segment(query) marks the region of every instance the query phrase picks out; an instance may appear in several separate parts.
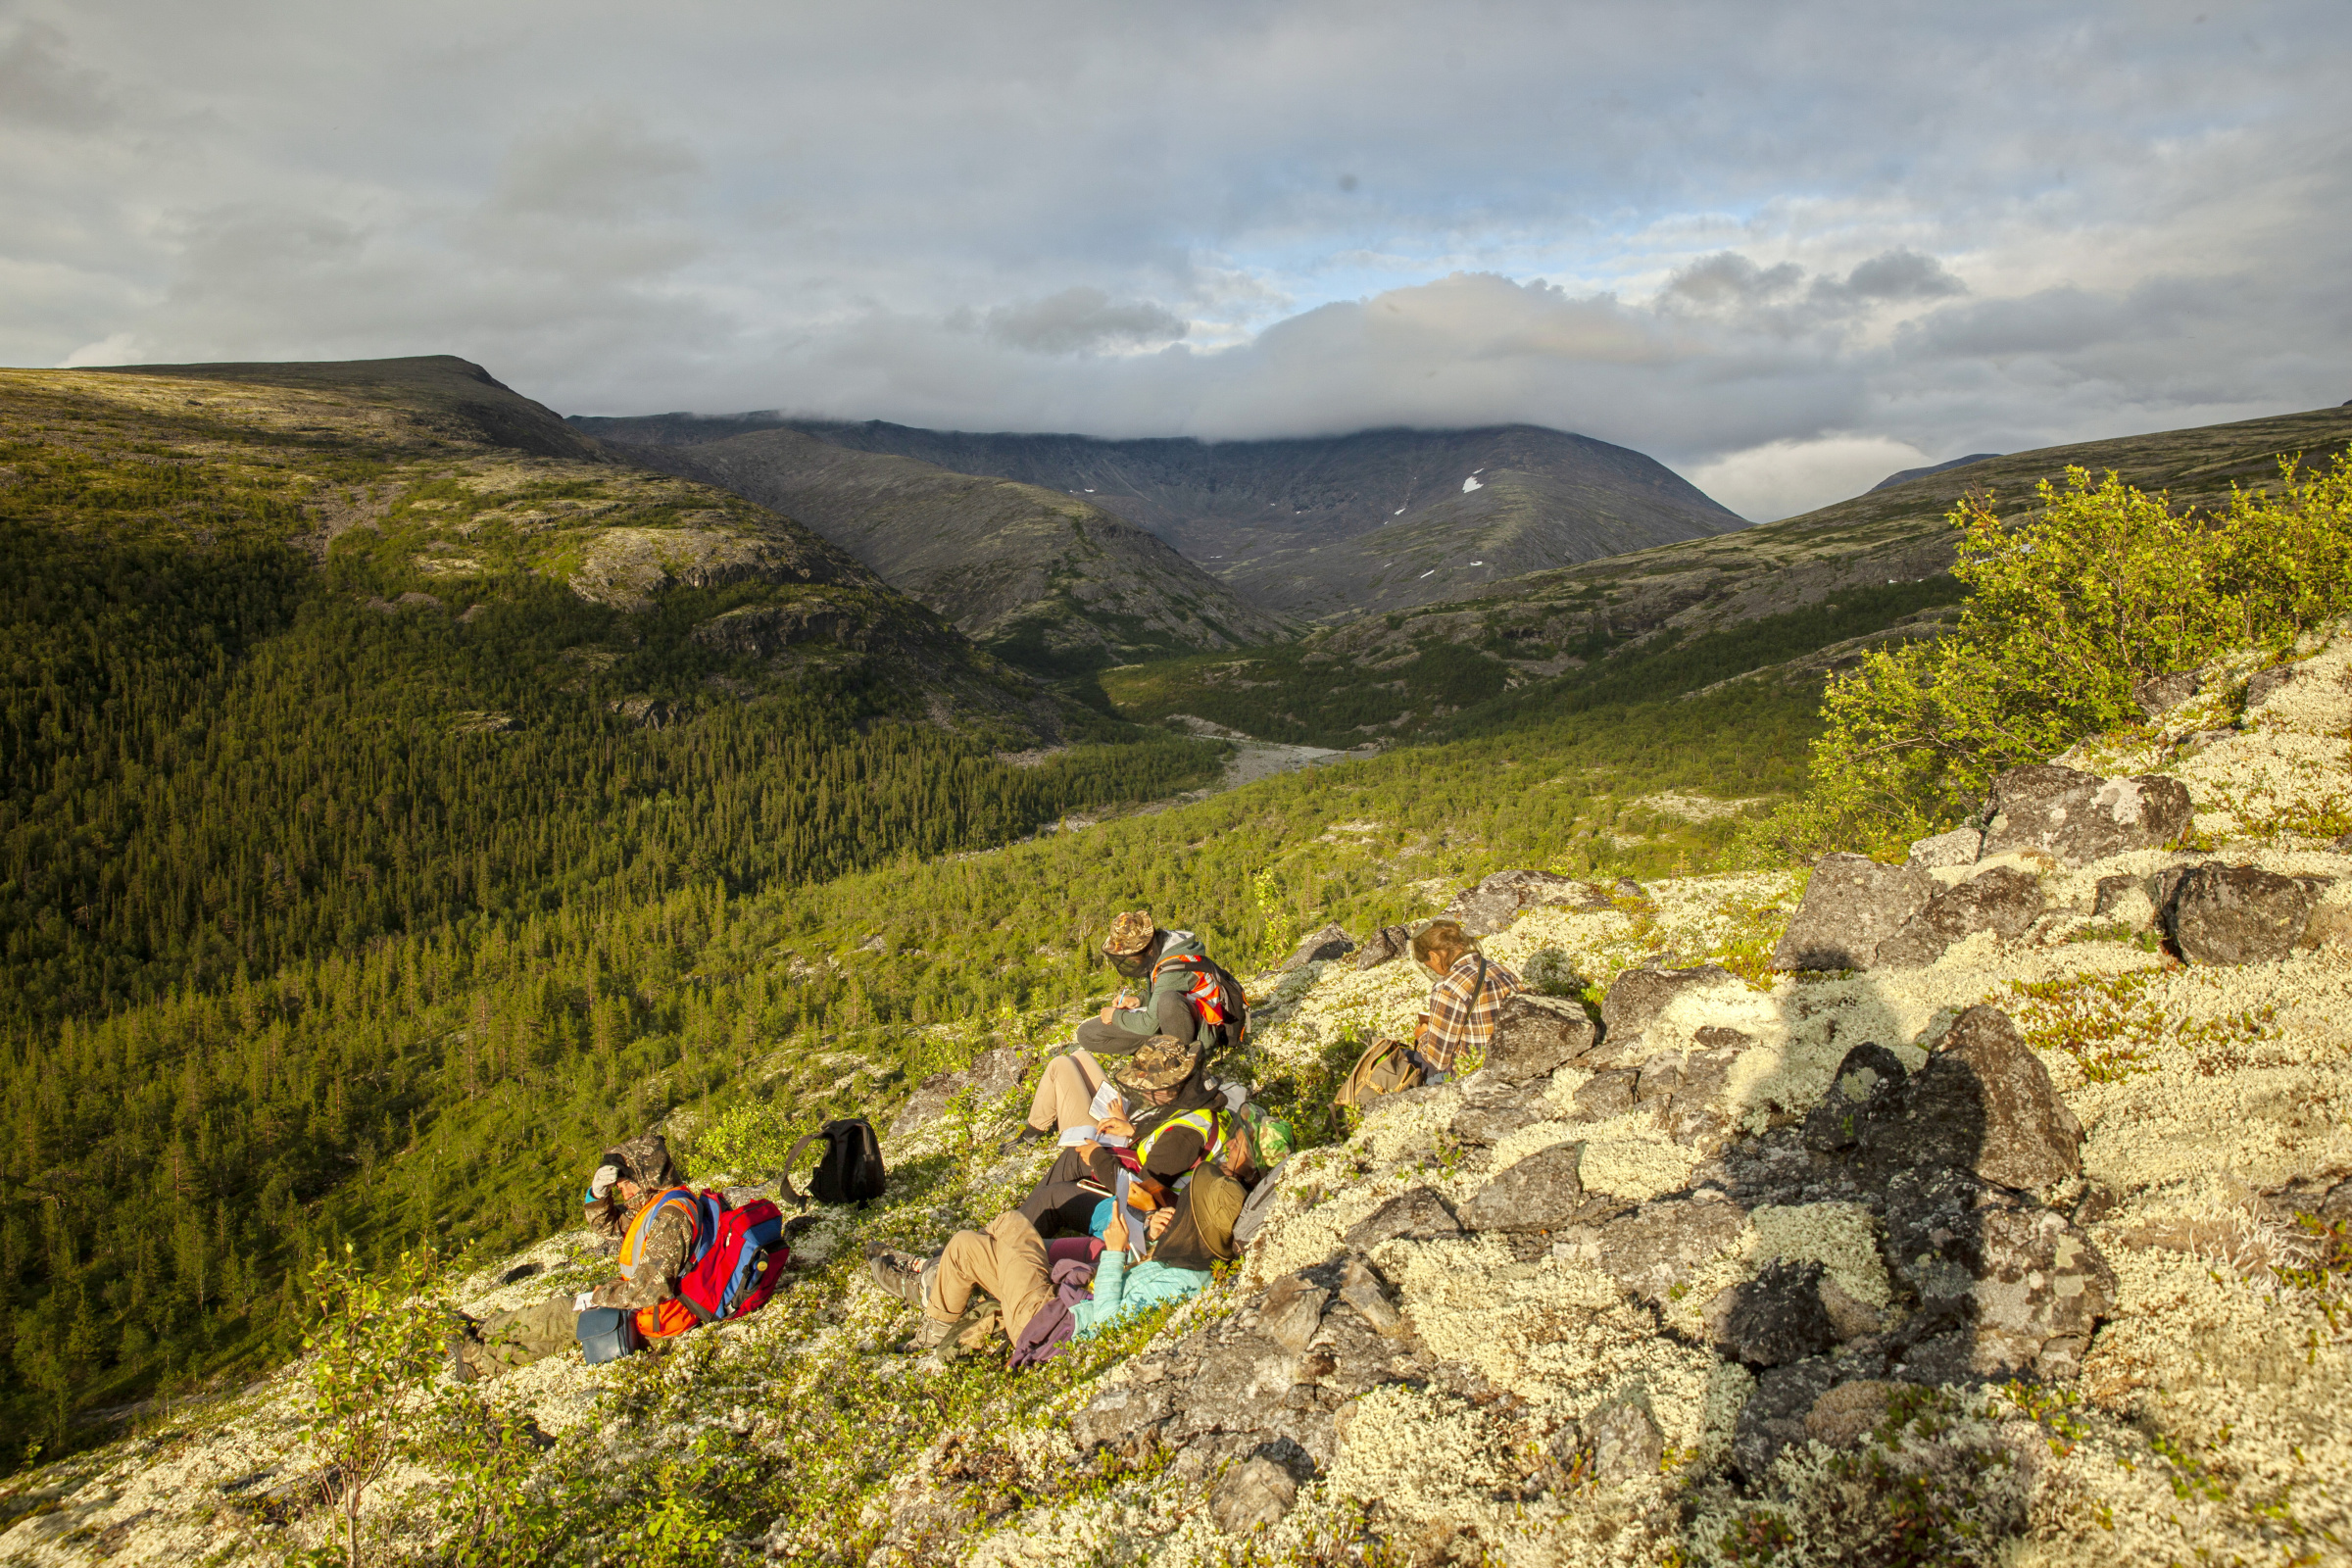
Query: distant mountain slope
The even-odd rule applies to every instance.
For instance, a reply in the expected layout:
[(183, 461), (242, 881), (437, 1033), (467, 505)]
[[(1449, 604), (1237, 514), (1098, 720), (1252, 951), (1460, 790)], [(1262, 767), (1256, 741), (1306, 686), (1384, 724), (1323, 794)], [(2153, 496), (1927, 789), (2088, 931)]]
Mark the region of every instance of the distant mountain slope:
[(837, 446), (907, 457), (960, 472), (996, 475), (1086, 497), (1151, 530), (1257, 604), (1319, 620), (1465, 597), (1515, 574), (1745, 527), (1746, 523), (1656, 462), (1629, 449), (1539, 426), (1511, 425), (1453, 431), (1375, 430), (1330, 438), (1206, 443), (1190, 439), (1105, 441), (1076, 436), (928, 431), (877, 421), (850, 424), (755, 415), (710, 418), (672, 415), (633, 419), (574, 418), (583, 431), (625, 442), (687, 445), (739, 437), (745, 430), (794, 427)]
[(2278, 459), (2302, 453), (2317, 463), (2352, 444), (2352, 407), (2056, 447), (1982, 460), (1776, 522), (1517, 577), (1476, 599), (1428, 606), (1319, 630), (1300, 643), (1230, 661), (1200, 660), (1106, 676), (1103, 683), (1121, 713), (1143, 720), (1189, 713), (1267, 739), (1343, 746), (1371, 735), (1407, 737), (1441, 731), (1465, 710), (1499, 701), (1511, 710), (1680, 691), (1770, 667), (1810, 684), (1882, 642), (1938, 635), (1960, 591), (1949, 573), (1956, 538), (1943, 519), (1964, 491), (1992, 491), (2005, 514), (2032, 506), (2034, 484), (2074, 466), (2117, 473), (2142, 490), (2169, 492), (2176, 507), (2226, 506), (2232, 483), (2254, 487), (2276, 479)]
[(692, 445), (634, 445), (611, 438), (610, 451), (728, 490), (793, 516), (852, 554), (890, 583), (924, 603), (994, 653), (1031, 668), (1062, 671), (1266, 642), (1291, 631), (1281, 618), (1256, 609), (1144, 529), (1087, 500), (1032, 485), (950, 471), (909, 459), (845, 448), (790, 428), (773, 427)]
[(1979, 453), (1965, 456), (1935, 465), (1895, 471), (1873, 486), (1869, 493), (1886, 490), (1904, 483), (1993, 459), (2003, 455), (1990, 453)]

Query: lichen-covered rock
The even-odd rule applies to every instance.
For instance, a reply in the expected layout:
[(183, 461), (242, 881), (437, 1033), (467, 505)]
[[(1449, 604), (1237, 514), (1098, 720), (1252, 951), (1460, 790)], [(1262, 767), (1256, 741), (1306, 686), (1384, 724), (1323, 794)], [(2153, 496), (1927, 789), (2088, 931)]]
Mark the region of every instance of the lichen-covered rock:
[(1635, 968), (1626, 970), (1609, 987), (1601, 1006), (1604, 1037), (1613, 1048), (1622, 1048), (1641, 1038), (1672, 1003), (1687, 995), (1719, 987), (1735, 987), (1740, 983), (1721, 966), (1710, 964), (1685, 968)]
[(938, 1119), (957, 1093), (970, 1088), (982, 1103), (1001, 1098), (1022, 1083), (1025, 1073), (1018, 1052), (1001, 1047), (981, 1054), (964, 1069), (935, 1073), (925, 1078), (892, 1120), (888, 1132), (893, 1139), (903, 1137)]
[(1553, 904), (1607, 905), (1607, 897), (1585, 884), (1555, 873), (1532, 869), (1512, 869), (1490, 874), (1474, 888), (1457, 896), (1444, 910), (1446, 917), (1456, 920), (1472, 936), (1492, 935), (1505, 928), (1523, 907)]
[(1303, 938), (1279, 967), (1283, 971), (1297, 970), (1309, 963), (1335, 960), (1356, 951), (1356, 945), (1348, 935), (1345, 928), (1335, 922), (1326, 924)]
[(1775, 1259), (1748, 1281), (1730, 1288), (1708, 1308), (1708, 1330), (1719, 1354), (1757, 1367), (1782, 1366), (1830, 1352), (1840, 1340), (1826, 1308), (1821, 1289), (1826, 1273), (1821, 1263)]
[(1869, 1118), (1886, 1115), (1909, 1075), (1900, 1058), (1889, 1050), (1872, 1042), (1852, 1047), (1840, 1061), (1831, 1087), (1808, 1115), (1801, 1134), (1805, 1147), (1828, 1154), (1852, 1151), (1860, 1142), (1860, 1129)]
[(1319, 1327), (1331, 1293), (1293, 1273), (1273, 1283), (1259, 1311), (1258, 1332), (1273, 1343), (1295, 1353), (1304, 1351)]
[(2210, 862), (2190, 868), (2177, 881), (2166, 913), (2168, 929), (2182, 957), (2194, 964), (2227, 965), (2276, 961), (2286, 956), (2305, 933), (2312, 903), (2310, 891), (2301, 881), (2247, 865), (2230, 866)]
[(1296, 1500), (1298, 1485), (1286, 1468), (1269, 1457), (1252, 1457), (1227, 1475), (1213, 1493), (1209, 1509), (1219, 1526), (1230, 1535), (1242, 1536), (1277, 1525), (1289, 1512)]
[(2045, 902), (2039, 878), (2010, 866), (1994, 866), (1954, 887), (1940, 891), (1893, 936), (1880, 945), (1872, 965), (1877, 969), (1918, 967), (1936, 961), (1952, 944), (1986, 929), (2007, 940), (2022, 936), (2043, 909)]
[(1497, 1010), (1494, 1030), (1489, 1045), (1485, 1069), (1505, 1082), (1516, 1083), (1547, 1075), (1592, 1051), (1600, 1034), (1582, 1006), (1574, 1003), (1521, 993), (1508, 998)]
[(1955, 1018), (1927, 1064), (1894, 1094), (1855, 1117), (1859, 1164), (1876, 1180), (1931, 1164), (1955, 1166), (2003, 1185), (2029, 1191), (2043, 1189), (2080, 1170), (2082, 1128), (2058, 1096), (2046, 1069), (2027, 1046), (2005, 1011), (1981, 1004)]
[(1581, 1446), (1589, 1450), (1592, 1475), (1605, 1484), (1613, 1484), (1657, 1475), (1664, 1461), (1664, 1441), (1653, 1417), (1639, 1403), (1628, 1398), (1605, 1406), (1578, 1423)]
[(1470, 1104), (1457, 1114), (1449, 1126), (1450, 1135), (1461, 1143), (1479, 1147), (1491, 1147), (1528, 1126), (1556, 1115), (1556, 1110), (1544, 1103), (1505, 1102), (1496, 1104)]
[(1993, 781), (1982, 857), (1986, 858), (2013, 851), (2036, 851), (2074, 867), (2123, 853), (2171, 846), (2188, 827), (2192, 813), (2187, 789), (2180, 780), (2159, 775), (2110, 779), (2052, 764), (2035, 764), (2008, 770)]
[(1585, 1146), (1582, 1142), (1557, 1145), (1526, 1156), (1490, 1181), (1462, 1208), (1459, 1219), (1471, 1231), (1526, 1232), (1554, 1230), (1572, 1221), (1584, 1202), (1584, 1190), (1578, 1171)]
[(1366, 970), (1404, 956), (1410, 951), (1410, 935), (1404, 926), (1389, 926), (1378, 929), (1367, 938), (1364, 944), (1353, 956), (1355, 969)]
[(1070, 1418), (1071, 1434), (1082, 1452), (1100, 1446), (1126, 1452), (1147, 1441), (1173, 1412), (1173, 1394), (1169, 1388), (1123, 1385), (1103, 1390)]
[(1816, 864), (1799, 905), (1773, 956), (1776, 970), (1866, 970), (1874, 966), (1879, 947), (1929, 905), (1939, 889), (1936, 881), (1919, 868), (1884, 866), (1860, 855), (1833, 854), (1822, 857)]
[(1685, 1284), (1698, 1267), (1734, 1244), (1745, 1223), (1745, 1211), (1737, 1203), (1720, 1199), (1671, 1198), (1647, 1203), (1601, 1226), (1595, 1246), (1597, 1266), (1629, 1292), (1654, 1305), (1664, 1305), (1675, 1286)]
[(1432, 1188), (1419, 1185), (1392, 1199), (1347, 1232), (1343, 1242), (1352, 1251), (1365, 1252), (1387, 1241), (1399, 1238), (1422, 1241), (1460, 1236), (1463, 1229), (1446, 1200)]
[(2095, 887), (2093, 911), (2095, 919), (2136, 931), (2151, 930), (2158, 923), (2159, 911), (2150, 891), (2148, 878), (2126, 873), (2101, 877)]
[(1807, 1439), (1806, 1418), (1838, 1380), (1838, 1369), (1828, 1357), (1816, 1357), (1765, 1371), (1758, 1379), (1735, 1424), (1732, 1450), (1733, 1465), (1752, 1484), (1761, 1481), (1785, 1447)]
[(1911, 844), (1906, 863), (1911, 868), (1928, 870), (1972, 864), (1979, 858), (1984, 835), (1981, 827), (1967, 826), (1915, 841)]
[(1572, 1099), (1581, 1118), (1594, 1121), (1605, 1120), (1633, 1108), (1640, 1076), (1640, 1068), (1627, 1067), (1605, 1069), (1594, 1074), (1578, 1088)]
[(1940, 1330), (1968, 1335), (1968, 1368), (1977, 1376), (2074, 1376), (2096, 1323), (2115, 1308), (2117, 1280), (2095, 1245), (2062, 1215), (2010, 1189), (1980, 1180), (1963, 1170), (1944, 1166), (1900, 1172), (1887, 1183), (1884, 1251), (1889, 1270), (1915, 1293), (1921, 1305), (1908, 1331), (1921, 1341)]
[(2201, 688), (2201, 674), (2196, 671), (2180, 671), (2164, 675), (2145, 677), (2134, 684), (2132, 697), (2144, 717), (2152, 719), (2196, 695)]

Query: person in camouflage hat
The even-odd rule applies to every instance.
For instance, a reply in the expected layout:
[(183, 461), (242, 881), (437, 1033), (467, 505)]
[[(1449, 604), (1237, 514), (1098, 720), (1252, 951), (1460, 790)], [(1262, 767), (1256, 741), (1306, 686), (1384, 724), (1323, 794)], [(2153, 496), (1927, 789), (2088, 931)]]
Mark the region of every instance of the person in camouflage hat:
[(661, 1135), (647, 1132), (603, 1152), (581, 1200), (589, 1228), (617, 1239), (638, 1230), (619, 1276), (583, 1293), (556, 1296), (528, 1307), (499, 1312), (477, 1323), (466, 1320), (452, 1348), (454, 1370), (461, 1381), (489, 1377), (562, 1352), (577, 1343), (578, 1313), (593, 1307), (615, 1307), (639, 1314), (640, 1332), (649, 1332), (647, 1318), (662, 1321), (661, 1304), (674, 1299), (697, 1235), (693, 1206), (672, 1202), (637, 1225), (646, 1208), (685, 1184)]
[(1073, 1050), (1049, 1061), (1035, 1092), (1026, 1124), (1016, 1143), (1091, 1125), (1088, 1109), (1108, 1077), (1104, 1066), (1128, 1056), (1153, 1035), (1198, 1041), (1204, 1052), (1214, 1047), (1215, 1025), (1204, 1020), (1203, 996), (1209, 956), (1194, 933), (1159, 929), (1150, 910), (1136, 909), (1116, 914), (1102, 944), (1104, 958), (1126, 980), (1140, 983), (1076, 1027)]

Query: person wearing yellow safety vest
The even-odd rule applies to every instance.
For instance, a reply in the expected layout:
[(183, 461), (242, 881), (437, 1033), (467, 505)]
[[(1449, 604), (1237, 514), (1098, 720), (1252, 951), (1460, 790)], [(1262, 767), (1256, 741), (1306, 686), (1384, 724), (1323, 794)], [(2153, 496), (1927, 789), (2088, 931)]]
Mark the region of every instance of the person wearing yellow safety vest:
[(1018, 1210), (1043, 1232), (1064, 1229), (1083, 1232), (1101, 1196), (1125, 1184), (1141, 1191), (1147, 1203), (1171, 1203), (1185, 1177), (1219, 1150), (1224, 1124), (1213, 1113), (1227, 1105), (1225, 1098), (1203, 1085), (1200, 1047), (1193, 1041), (1161, 1034), (1151, 1038), (1120, 1061), (1103, 1097), (1104, 1107), (1086, 1139), (1062, 1152)]
[(699, 1225), (696, 1197), (672, 1162), (663, 1138), (648, 1132), (604, 1152), (582, 1200), (589, 1228), (619, 1238), (618, 1277), (577, 1295), (559, 1295), (527, 1308), (497, 1313), (477, 1324), (466, 1322), (451, 1348), (453, 1368), (461, 1381), (489, 1377), (565, 1350), (577, 1342), (577, 1314), (591, 1307), (617, 1307), (633, 1311), (639, 1333), (648, 1338), (668, 1337), (695, 1326), (700, 1320), (678, 1296), (678, 1285), (692, 1255)]

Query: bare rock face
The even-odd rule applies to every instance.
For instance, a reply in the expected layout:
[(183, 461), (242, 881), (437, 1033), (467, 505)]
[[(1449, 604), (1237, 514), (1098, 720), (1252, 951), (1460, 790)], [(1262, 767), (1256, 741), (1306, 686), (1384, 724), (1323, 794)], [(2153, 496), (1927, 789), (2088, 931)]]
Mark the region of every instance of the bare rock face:
[(1887, 867), (1859, 855), (1832, 854), (1818, 860), (1802, 899), (1773, 956), (1776, 970), (1866, 970), (1874, 966), (1880, 946), (1924, 909), (1939, 890), (1934, 878), (1912, 867)]
[(694, 640), (720, 653), (745, 658), (767, 658), (790, 646), (812, 641), (832, 642), (845, 647), (863, 648), (868, 640), (869, 618), (852, 604), (812, 599), (790, 605), (753, 605), (729, 611), (696, 626), (691, 634)]
[(1269, 1457), (1256, 1456), (1233, 1470), (1217, 1487), (1210, 1501), (1210, 1511), (1220, 1527), (1230, 1535), (1243, 1536), (1277, 1525), (1295, 1505), (1298, 1484), (1285, 1467)]
[(2131, 851), (2168, 847), (2188, 828), (2192, 813), (2186, 787), (2180, 780), (2156, 775), (2110, 779), (2052, 764), (2035, 764), (2008, 770), (1994, 780), (1982, 855), (1985, 858), (2012, 851), (2038, 851), (2071, 867)]
[(1888, 1182), (1884, 1254), (1891, 1272), (1917, 1293), (1921, 1305), (1911, 1331), (1924, 1341), (1937, 1329), (1966, 1336), (1967, 1370), (1984, 1378), (2032, 1374), (2047, 1378), (2074, 1376), (2096, 1323), (2115, 1309), (2117, 1280), (2093, 1242), (2060, 1214), (2020, 1194), (1947, 1166), (1901, 1172)]
[(2008, 866), (1995, 866), (1959, 885), (1939, 892), (1876, 952), (1873, 968), (1920, 967), (1936, 960), (1953, 944), (1979, 931), (1989, 930), (2006, 939), (2021, 937), (2042, 911), (2045, 902), (2038, 877)]
[(2287, 956), (2302, 937), (2311, 915), (2311, 893), (2301, 881), (2249, 866), (2228, 866), (2210, 863), (2190, 868), (2177, 883), (2166, 914), (2169, 930), (2183, 958), (2195, 964), (2226, 965), (2275, 961)]
[(1821, 1289), (1825, 1271), (1820, 1263), (1775, 1259), (1752, 1279), (1724, 1292), (1709, 1307), (1709, 1331), (1720, 1354), (1755, 1367), (1776, 1367), (1829, 1353), (1840, 1340), (1827, 1309)]
[(1523, 1158), (1493, 1179), (1464, 1204), (1459, 1220), (1468, 1230), (1510, 1232), (1546, 1231), (1561, 1228), (1574, 1218), (1585, 1200), (1579, 1170), (1584, 1145), (1580, 1142), (1553, 1146)]
[(1889, 1050), (1873, 1042), (1851, 1048), (1841, 1060), (1828, 1092), (1808, 1115), (1801, 1134), (1805, 1147), (1828, 1154), (1852, 1151), (1860, 1142), (1861, 1128), (1869, 1121), (1889, 1116), (1909, 1075), (1900, 1058)]
[(888, 1132), (893, 1139), (904, 1136), (939, 1118), (958, 1092), (970, 1087), (982, 1102), (998, 1099), (1023, 1082), (1025, 1074), (1018, 1053), (1009, 1048), (999, 1048), (983, 1053), (965, 1069), (936, 1073), (924, 1079), (891, 1122)]
[(1411, 1189), (1392, 1199), (1345, 1234), (1344, 1243), (1351, 1251), (1366, 1252), (1389, 1239), (1400, 1238), (1419, 1241), (1461, 1236), (1463, 1227), (1438, 1192), (1425, 1186)]
[(2081, 1124), (2058, 1097), (2046, 1069), (2026, 1045), (2008, 1014), (1987, 1004), (1966, 1009), (1953, 1023), (1925, 1067), (1894, 1094), (1855, 1118), (1858, 1153), (1863, 1169), (1879, 1179), (1933, 1164), (1954, 1166), (2009, 1187), (2030, 1191), (2045, 1188), (2080, 1170)]
[(1300, 1275), (1293, 1274), (1274, 1282), (1260, 1309), (1258, 1331), (1271, 1342), (1295, 1353), (1303, 1352), (1320, 1325), (1331, 1292), (1316, 1286)]
[(1602, 1226), (1597, 1242), (1598, 1266), (1631, 1293), (1654, 1305), (1663, 1305), (1674, 1286), (1685, 1283), (1696, 1268), (1735, 1242), (1745, 1222), (1745, 1211), (1736, 1202), (1695, 1199), (1665, 1199), (1648, 1203)]
[(1979, 858), (1984, 837), (1982, 828), (1969, 826), (1912, 842), (1906, 864), (1912, 868), (1925, 870), (1973, 864)]
[(1072, 1435), (1082, 1451), (1102, 1446), (1124, 1448), (1138, 1434), (1150, 1432), (1173, 1413), (1172, 1391), (1165, 1386), (1139, 1387), (1126, 1385), (1105, 1389), (1071, 1418)]
[(1279, 967), (1284, 971), (1296, 970), (1311, 962), (1335, 960), (1356, 951), (1356, 946), (1341, 925), (1328, 923), (1304, 938)]
[(1685, 968), (1637, 968), (1626, 970), (1608, 989), (1601, 1007), (1604, 1036), (1614, 1048), (1638, 1040), (1671, 1004), (1685, 995), (1717, 987), (1738, 985), (1735, 977), (1719, 966), (1711, 964)]
[(1497, 1010), (1494, 1030), (1489, 1045), (1486, 1069), (1504, 1081), (1514, 1083), (1547, 1075), (1591, 1051), (1601, 1034), (1579, 1004), (1521, 992), (1506, 1000)]
[(1354, 965), (1359, 970), (1366, 970), (1404, 956), (1410, 952), (1410, 935), (1404, 926), (1388, 926), (1375, 931), (1354, 955)]
[(1609, 899), (1585, 883), (1554, 873), (1531, 869), (1497, 871), (1454, 899), (1445, 909), (1446, 917), (1457, 920), (1471, 936), (1492, 935), (1505, 928), (1523, 907), (1560, 904), (1573, 904), (1606, 908)]

